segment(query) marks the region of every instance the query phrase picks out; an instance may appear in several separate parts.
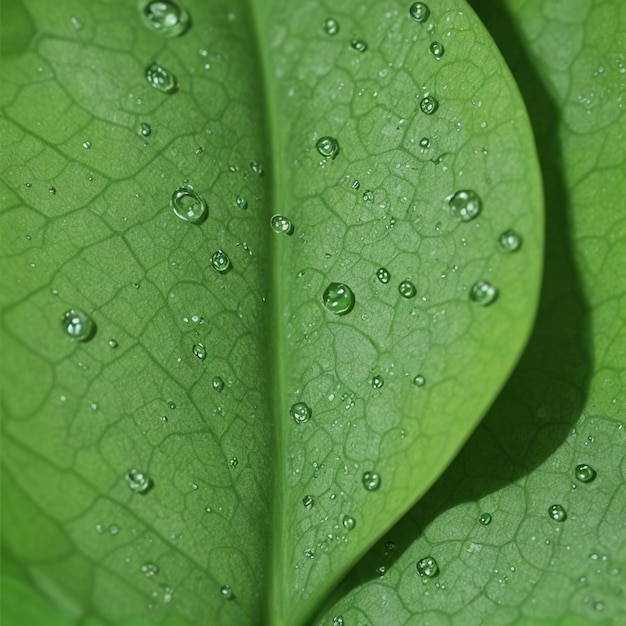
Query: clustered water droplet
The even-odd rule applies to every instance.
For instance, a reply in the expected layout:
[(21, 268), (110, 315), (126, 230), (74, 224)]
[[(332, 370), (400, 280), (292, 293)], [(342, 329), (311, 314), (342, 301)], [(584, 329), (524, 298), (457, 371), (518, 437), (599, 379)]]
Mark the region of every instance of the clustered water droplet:
[(422, 23), (428, 20), (430, 13), (429, 7), (425, 3), (421, 2), (415, 2), (410, 6), (409, 11), (409, 15), (417, 22)]
[(471, 301), (482, 306), (487, 306), (496, 300), (498, 293), (496, 288), (487, 281), (483, 280), (479, 280), (471, 287), (469, 295)]
[(332, 626), (344, 626), (344, 620), (342, 616), (334, 616), (333, 618), (333, 622)]
[(434, 96), (428, 95), (423, 98), (420, 102), (420, 107), (421, 111), (427, 115), (430, 115), (436, 112), (439, 106), (439, 102)]
[(513, 229), (508, 229), (501, 234), (498, 239), (499, 244), (502, 250), (509, 252), (513, 252), (519, 249), (522, 243), (522, 239), (520, 235)]
[(421, 577), (432, 578), (436, 576), (439, 572), (439, 567), (437, 562), (432, 556), (428, 556), (419, 560), (416, 565), (417, 572)]
[(557, 504), (552, 504), (548, 509), (548, 513), (551, 519), (558, 522), (563, 522), (567, 517), (566, 511), (561, 505)]
[(591, 482), (597, 477), (597, 473), (592, 467), (587, 464), (578, 464), (575, 469), (575, 475), (577, 479), (581, 482), (586, 483)]
[(211, 265), (217, 272), (221, 273), (225, 273), (231, 269), (231, 261), (229, 257), (223, 250), (219, 249), (211, 256)]
[(289, 411), (290, 415), (296, 423), (301, 424), (307, 422), (311, 418), (312, 412), (310, 407), (304, 402), (298, 402), (293, 404)]
[(480, 197), (472, 190), (459, 190), (447, 199), (449, 206), (451, 215), (464, 221), (468, 221), (472, 220), (478, 216), (482, 207), (482, 203)]
[(371, 471), (365, 471), (362, 477), (362, 483), (366, 490), (371, 491), (375, 491), (380, 487), (381, 481), (380, 475), (378, 473)]
[(170, 0), (151, 1), (143, 8), (143, 14), (146, 24), (150, 26), (154, 31), (168, 37), (174, 37), (183, 34), (187, 29), (189, 25), (189, 17), (186, 11), (175, 3)]
[(272, 228), (276, 233), (281, 234), (291, 235), (294, 231), (294, 227), (290, 220), (286, 217), (279, 214), (277, 214), (271, 217), (270, 223)]
[(321, 156), (329, 158), (335, 159), (339, 152), (339, 146), (338, 142), (335, 138), (328, 136), (324, 136), (319, 139), (316, 143), (316, 148)]
[(176, 91), (177, 87), (177, 81), (175, 76), (171, 72), (161, 65), (157, 63), (152, 63), (146, 68), (145, 75), (148, 81), (154, 88), (163, 93), (170, 94)]
[(144, 495), (152, 486), (152, 482), (150, 478), (142, 472), (136, 469), (130, 469), (125, 476), (131, 490)]
[(199, 224), (206, 220), (208, 213), (208, 207), (206, 201), (196, 192), (189, 186), (182, 186), (173, 193), (170, 204), (176, 216), (183, 220), (193, 224)]
[(348, 515), (344, 515), (342, 521), (342, 523), (343, 527), (347, 530), (351, 530), (355, 528), (356, 524), (356, 520), (352, 517)]
[(398, 286), (398, 290), (402, 297), (409, 299), (416, 295), (416, 288), (413, 282), (405, 278)]
[(324, 21), (323, 26), (325, 33), (332, 36), (337, 34), (339, 31), (339, 26), (338, 22), (334, 19), (329, 17)]
[(154, 563), (148, 562), (141, 566), (141, 572), (147, 577), (151, 577), (157, 574), (159, 570), (158, 566)]
[(376, 271), (376, 276), (381, 283), (386, 284), (390, 281), (390, 277), (391, 277), (389, 272), (386, 268), (382, 267), (381, 267)]
[(443, 57), (445, 50), (444, 46), (439, 42), (435, 41), (430, 44), (429, 49), (432, 55), (438, 60), (439, 60)]
[(322, 299), (324, 305), (327, 310), (338, 315), (343, 315), (349, 313), (353, 308), (355, 304), (355, 296), (351, 289), (343, 283), (336, 283), (332, 282), (326, 289), (323, 294)]
[(66, 334), (71, 338), (78, 341), (89, 341), (94, 335), (96, 330), (96, 326), (92, 319), (85, 313), (77, 309), (71, 309), (66, 311), (61, 320), (62, 327)]

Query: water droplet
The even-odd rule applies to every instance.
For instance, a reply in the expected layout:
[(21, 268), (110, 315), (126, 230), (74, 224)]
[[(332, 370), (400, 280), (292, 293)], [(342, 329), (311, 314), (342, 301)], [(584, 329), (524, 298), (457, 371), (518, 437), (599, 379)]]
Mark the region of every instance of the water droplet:
[(430, 115), (436, 112), (437, 108), (438, 110), (439, 103), (435, 97), (429, 95), (424, 97), (420, 102), (420, 107), (421, 111), (427, 115)]
[(192, 351), (195, 356), (202, 361), (206, 359), (207, 353), (206, 347), (201, 343), (198, 343), (193, 345)]
[(428, 18), (430, 14), (429, 7), (425, 3), (421, 2), (415, 2), (410, 6), (409, 11), (410, 16), (417, 22), (421, 23), (425, 22)]
[(344, 626), (344, 620), (342, 616), (334, 616), (333, 618), (333, 622), (332, 626)]
[(217, 272), (221, 273), (225, 273), (231, 269), (231, 262), (229, 257), (223, 250), (219, 249), (211, 257), (211, 265)]
[(319, 153), (324, 157), (330, 157), (331, 159), (335, 159), (339, 152), (339, 146), (338, 142), (335, 138), (328, 136), (324, 136), (319, 139), (316, 143), (316, 147)]
[(390, 279), (390, 274), (389, 272), (386, 268), (382, 267), (377, 270), (376, 275), (378, 279), (381, 283), (386, 284), (388, 283)]
[(159, 569), (157, 565), (153, 563), (149, 562), (141, 566), (141, 571), (145, 576), (150, 577), (154, 576), (155, 575), (159, 572)]
[(176, 409), (176, 405), (173, 401), (169, 401), (171, 402), (168, 402), (168, 405), (171, 410), (175, 410)]
[(352, 39), (354, 40), (351, 40), (351, 47), (355, 50), (361, 53), (366, 51), (368, 47), (366, 42), (361, 40), (356, 39)]
[(252, 172), (261, 177), (264, 176), (264, 172), (263, 168), (261, 164), (253, 160), (249, 164), (252, 171)]
[(125, 477), (131, 489), (132, 490), (138, 493), (143, 494), (150, 490), (152, 486), (152, 481), (148, 476), (136, 469), (132, 469), (127, 472)]
[(499, 245), (504, 251), (511, 252), (518, 250), (521, 246), (522, 240), (521, 236), (513, 229), (508, 229), (501, 234), (498, 239)]
[(230, 600), (234, 598), (234, 594), (230, 585), (226, 584), (220, 588), (220, 593), (223, 598)]
[(56, 195), (57, 192), (56, 188), (52, 187), (48, 189), (49, 193), (53, 195)]
[(172, 195), (170, 204), (176, 216), (183, 220), (193, 224), (200, 224), (208, 217), (208, 207), (205, 200), (189, 186), (184, 186), (177, 189)]
[(152, 63), (147, 68), (145, 72), (146, 79), (155, 89), (168, 94), (175, 92), (177, 88), (177, 81), (175, 76), (164, 67), (157, 63)]
[(398, 289), (400, 294), (405, 298), (413, 298), (416, 294), (416, 288), (414, 284), (409, 280), (407, 279), (402, 281), (399, 285)]
[(597, 473), (592, 467), (586, 464), (578, 464), (575, 469), (575, 475), (578, 480), (584, 483), (592, 482), (596, 477)]
[(384, 545), (385, 545), (385, 549), (388, 554), (393, 552), (395, 550), (396, 546), (394, 542), (392, 541), (386, 541)]
[(471, 287), (469, 296), (471, 301), (486, 307), (496, 300), (498, 293), (497, 289), (487, 281), (479, 280)]
[(77, 309), (69, 309), (63, 316), (61, 321), (63, 330), (74, 340), (83, 341), (89, 341), (94, 335), (96, 330), (96, 326), (92, 319), (85, 313)]
[(567, 517), (566, 511), (562, 506), (558, 504), (553, 504), (548, 509), (548, 513), (551, 519), (558, 522), (563, 522)]
[(143, 12), (144, 20), (147, 25), (156, 32), (168, 37), (174, 37), (183, 34), (189, 26), (189, 17), (185, 10), (170, 0), (151, 1), (144, 7)]
[(91, 143), (88, 141), (86, 141), (82, 143), (83, 148), (86, 149), (90, 149), (91, 147)]
[(339, 24), (335, 19), (331, 18), (327, 18), (323, 24), (323, 28), (326, 34), (331, 35), (336, 35), (339, 31)]
[(294, 232), (294, 227), (290, 220), (284, 216), (279, 214), (277, 214), (271, 217), (271, 226), (275, 233), (290, 235)]
[(430, 147), (430, 140), (426, 137), (424, 137), (420, 140), (419, 144), (421, 147), (425, 149)]
[(439, 42), (435, 41), (430, 44), (429, 49), (431, 53), (437, 60), (441, 59), (444, 54), (445, 50), (444, 46)]
[(362, 483), (366, 490), (371, 491), (377, 490), (380, 487), (381, 481), (380, 475), (377, 472), (365, 471), (362, 477)]
[(384, 384), (384, 380), (382, 376), (378, 375), (377, 375), (373, 377), (371, 382), (372, 386), (374, 389), (378, 389), (382, 388)]
[(113, 349), (117, 348), (119, 344), (118, 344), (117, 340), (116, 340), (112, 338), (108, 342), (109, 347)]
[(114, 524), (109, 527), (109, 531), (110, 535), (115, 536), (119, 534), (120, 530), (118, 526)]
[(352, 517), (348, 515), (344, 515), (342, 520), (342, 524), (344, 528), (348, 530), (348, 531), (353, 529), (356, 525), (356, 520)]
[(306, 403), (302, 402), (298, 402), (293, 404), (289, 411), (290, 415), (295, 421), (296, 423), (301, 424), (307, 422), (311, 418), (312, 412), (310, 408)]
[(236, 199), (236, 204), (239, 208), (244, 209), (248, 208), (248, 203), (246, 199), (242, 196), (238, 196)]
[(224, 389), (225, 384), (222, 378), (218, 376), (215, 376), (212, 381), (212, 386), (215, 391), (220, 392)]
[(449, 204), (450, 212), (453, 217), (461, 219), (463, 221), (470, 221), (478, 216), (482, 208), (482, 204), (479, 196), (473, 190), (461, 190), (446, 198)]
[(304, 497), (302, 501), (304, 506), (307, 510), (309, 510), (313, 507), (314, 503), (314, 500), (312, 496), (308, 495)]
[(492, 515), (486, 512), (480, 515), (479, 520), (478, 520), (481, 525), (485, 526), (490, 524), (492, 520)]
[(369, 202), (373, 201), (374, 197), (374, 195), (372, 191), (370, 190), (365, 190), (363, 194), (363, 199), (365, 202)]
[(349, 313), (353, 308), (355, 304), (355, 296), (351, 289), (346, 285), (342, 283), (331, 283), (326, 289), (323, 294), (322, 300), (324, 305), (327, 310), (338, 315), (343, 315)]
[(433, 557), (428, 556), (421, 559), (417, 562), (416, 567), (418, 574), (422, 577), (432, 578), (436, 576), (439, 572), (439, 567), (436, 561)]
[(425, 379), (423, 375), (419, 374), (415, 376), (413, 381), (414, 385), (420, 387), (424, 385), (425, 383)]
[(147, 123), (144, 122), (139, 125), (138, 132), (141, 136), (146, 137), (150, 135), (152, 131), (151, 126)]
[(229, 466), (232, 467), (236, 467), (238, 464), (238, 458), (236, 457), (232, 457), (229, 461)]

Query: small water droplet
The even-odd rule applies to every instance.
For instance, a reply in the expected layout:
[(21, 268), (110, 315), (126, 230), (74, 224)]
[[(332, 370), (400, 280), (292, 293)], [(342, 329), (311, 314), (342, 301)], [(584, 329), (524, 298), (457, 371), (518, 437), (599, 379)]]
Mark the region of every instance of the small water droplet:
[(131, 490), (138, 492), (136, 493), (145, 494), (152, 486), (152, 482), (150, 478), (142, 472), (136, 469), (130, 469), (125, 476)]
[(439, 106), (438, 100), (433, 96), (428, 95), (424, 97), (420, 102), (420, 107), (421, 111), (427, 115), (430, 115), (436, 112)]
[(91, 147), (91, 143), (88, 141), (86, 141), (82, 143), (82, 147), (85, 149), (90, 149)]
[(236, 457), (232, 457), (229, 461), (229, 466), (232, 467), (236, 467), (238, 464), (238, 458)]
[(252, 172), (261, 177), (265, 176), (264, 175), (264, 170), (261, 164), (253, 160), (249, 163)]
[(382, 388), (384, 384), (384, 380), (382, 376), (378, 375), (377, 375), (373, 377), (371, 382), (372, 386), (374, 389), (378, 389)]
[(143, 9), (144, 22), (153, 30), (158, 33), (168, 37), (174, 37), (183, 34), (189, 26), (189, 17), (185, 10), (170, 0), (150, 1)]
[(301, 424), (307, 422), (311, 418), (312, 412), (310, 407), (304, 402), (298, 402), (293, 404), (289, 411), (290, 415), (296, 423)]
[(244, 209), (248, 208), (248, 203), (246, 199), (242, 196), (238, 196), (236, 199), (236, 204), (239, 208)]
[(118, 344), (117, 340), (116, 340), (112, 338), (108, 342), (109, 347), (113, 349), (117, 348), (119, 344)]
[(377, 490), (380, 487), (381, 481), (380, 475), (377, 472), (365, 471), (362, 477), (362, 483), (366, 490), (371, 491)]
[(366, 202), (372, 202), (374, 198), (374, 195), (372, 191), (370, 190), (366, 190), (363, 194), (363, 200)]
[(207, 351), (205, 346), (201, 343), (198, 343), (193, 345), (192, 351), (195, 356), (202, 361), (204, 361), (207, 355)]
[(324, 136), (319, 139), (316, 143), (316, 148), (321, 156), (329, 158), (335, 159), (339, 152), (339, 146), (338, 142), (335, 138), (328, 136)]
[(563, 522), (567, 517), (566, 511), (562, 506), (558, 504), (553, 504), (548, 509), (548, 513), (551, 519), (558, 522)]
[(63, 316), (61, 321), (62, 327), (68, 336), (75, 340), (82, 341), (89, 341), (94, 335), (96, 330), (96, 326), (92, 319), (85, 313), (77, 309), (69, 309)]
[(336, 35), (339, 31), (339, 24), (335, 19), (331, 18), (327, 18), (323, 24), (323, 28), (326, 34), (331, 35), (331, 36)]
[(521, 237), (516, 231), (512, 229), (508, 229), (501, 234), (498, 239), (499, 244), (502, 250), (509, 252), (513, 252), (519, 249), (521, 245), (522, 241)]
[(331, 283), (326, 289), (323, 294), (322, 299), (324, 305), (327, 310), (338, 315), (343, 315), (349, 313), (353, 308), (355, 304), (355, 296), (351, 289), (343, 283)]
[(492, 515), (486, 512), (480, 515), (479, 520), (478, 520), (481, 525), (486, 526), (490, 524), (492, 520)]
[(351, 47), (355, 50), (362, 53), (366, 51), (368, 47), (366, 42), (362, 40), (354, 39), (352, 40), (351, 41)]
[(423, 23), (427, 20), (430, 14), (429, 7), (425, 3), (421, 2), (415, 2), (410, 6), (409, 10), (409, 14), (416, 22)]
[(294, 227), (290, 220), (286, 217), (277, 213), (276, 215), (272, 216), (270, 223), (272, 228), (276, 233), (290, 235), (294, 232)]
[(451, 215), (464, 221), (470, 221), (478, 216), (482, 208), (482, 203), (479, 196), (473, 190), (461, 190), (456, 192), (447, 198)]
[(418, 374), (414, 377), (413, 381), (414, 385), (420, 387), (424, 385), (425, 383), (425, 379), (423, 375)]
[(176, 216), (183, 220), (193, 224), (200, 224), (208, 217), (208, 207), (205, 200), (189, 186), (184, 186), (177, 189), (172, 195), (170, 204)]
[(396, 546), (394, 542), (392, 541), (386, 541), (384, 545), (385, 545), (385, 550), (387, 554), (391, 553), (395, 550)]
[(440, 60), (444, 54), (445, 50), (444, 46), (439, 42), (435, 41), (430, 44), (429, 49), (432, 55), (438, 60)]
[(342, 520), (342, 524), (345, 529), (349, 531), (353, 529), (356, 525), (356, 520), (352, 517), (348, 515), (344, 515)]
[(148, 562), (141, 566), (141, 572), (147, 577), (151, 577), (157, 574), (159, 570), (158, 566), (154, 563)]
[(592, 482), (596, 478), (597, 474), (593, 468), (587, 464), (578, 464), (575, 469), (575, 475), (578, 480), (584, 483)]
[(52, 195), (56, 195), (57, 191), (56, 188), (52, 187), (48, 189), (48, 192)]
[(171, 410), (175, 410), (176, 409), (176, 405), (173, 401), (169, 401), (171, 402), (168, 402), (168, 405)]
[(225, 384), (222, 378), (218, 376), (215, 376), (212, 381), (212, 386), (215, 391), (220, 392), (224, 389)]
[(304, 497), (302, 501), (304, 506), (307, 510), (310, 510), (314, 505), (314, 500), (312, 496), (308, 495)]
[(494, 302), (498, 295), (498, 290), (487, 281), (479, 280), (471, 287), (469, 297), (471, 301), (481, 305), (482, 306), (487, 306)]
[(436, 561), (433, 557), (428, 556), (421, 559), (417, 562), (416, 567), (418, 573), (421, 577), (432, 578), (436, 576), (439, 572), (439, 567)]
[(220, 588), (220, 593), (223, 598), (230, 600), (234, 598), (234, 594), (230, 585), (226, 584)]
[(223, 250), (219, 249), (211, 257), (211, 265), (217, 272), (221, 273), (225, 273), (231, 269), (231, 262), (229, 257)]
[(430, 147), (430, 142), (429, 138), (425, 137), (424, 137), (419, 141), (419, 145), (423, 148), (426, 149)]
[(171, 94), (177, 90), (177, 81), (175, 76), (164, 67), (157, 63), (152, 63), (147, 68), (145, 72), (146, 79), (154, 88), (163, 93)]
[(109, 527), (109, 531), (110, 535), (115, 536), (119, 534), (120, 530), (118, 526), (114, 524)]
[(376, 275), (376, 276), (381, 283), (386, 284), (390, 281), (390, 274), (389, 272), (386, 268), (382, 267), (377, 270)]
[(416, 288), (414, 284), (409, 280), (407, 279), (402, 281), (399, 285), (398, 289), (401, 296), (408, 299), (414, 297), (416, 294)]
[(151, 126), (147, 123), (144, 122), (139, 125), (138, 132), (141, 136), (146, 137), (150, 136), (150, 135), (152, 131)]

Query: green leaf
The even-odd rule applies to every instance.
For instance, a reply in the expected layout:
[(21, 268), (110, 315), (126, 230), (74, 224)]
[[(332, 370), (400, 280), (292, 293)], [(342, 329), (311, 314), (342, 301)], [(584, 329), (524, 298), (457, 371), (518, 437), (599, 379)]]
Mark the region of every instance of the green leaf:
[[(2, 265), (3, 401), (3, 544), (18, 572), (5, 587), (17, 606), (34, 589), (72, 623), (145, 624), (305, 624), (313, 618), (342, 577), (438, 478), (487, 411), (517, 361), (533, 322), (539, 290), (543, 244), (541, 187), (531, 131), (520, 96), (499, 52), (474, 14), (459, 0), (431, 2), (427, 23), (412, 20), (405, 4), (356, 3), (330, 12), (316, 2), (266, 4), (185, 2), (190, 27), (176, 38), (155, 30), (133, 2), (15, 1), (2, 21), (4, 36), (0, 128), (3, 231), (8, 234)], [(169, 203), (175, 192), (190, 199), (190, 188), (209, 208), (196, 224), (176, 216)], [(83, 311), (95, 327), (83, 342), (71, 339), (60, 323), (67, 310)], [(331, 284), (348, 285), (355, 299), (341, 316), (323, 303)], [(479, 197), (483, 210), (470, 221), (454, 215), (455, 192)], [(146, 70), (155, 62), (175, 76), (176, 87), (166, 94), (146, 81)], [(510, 228), (521, 234), (524, 243), (514, 253), (501, 248), (498, 238)], [(274, 214), (290, 219), (293, 233), (274, 233), (269, 223)], [(217, 272), (210, 259), (220, 249), (230, 257), (230, 271)], [(340, 26), (335, 35), (324, 31), (324, 20), (332, 15)], [(472, 301), (476, 283), (493, 303)], [(432, 42), (444, 43), (441, 60), (428, 51)], [(390, 281), (376, 278), (381, 266), (390, 273)]]
[[(520, 624), (618, 624), (626, 612), (624, 564), (626, 560), (623, 403), (625, 338), (623, 304), (626, 281), (622, 266), (625, 252), (619, 200), (626, 192), (623, 139), (626, 126), (622, 105), (625, 94), (626, 8), (622, 2), (507, 2), (508, 11), (495, 2), (473, 2), (510, 62), (531, 114), (544, 175), (547, 211), (545, 276), (538, 317), (528, 348), (505, 389), (455, 461), (423, 499), (384, 539), (397, 543), (393, 554), (386, 555), (382, 545), (371, 551), (337, 593), (338, 602), (328, 615), (344, 615), (345, 623)], [(441, 570), (437, 579), (420, 579), (414, 564), (427, 554), (437, 559)], [(575, 467), (586, 462), (598, 472), (595, 481), (584, 483), (576, 478)], [(547, 511), (555, 503), (564, 507), (568, 519), (555, 523)], [(383, 578), (374, 579), (375, 568), (384, 564), (389, 569)], [(493, 520), (485, 527), (478, 522), (483, 511), (491, 514)]]

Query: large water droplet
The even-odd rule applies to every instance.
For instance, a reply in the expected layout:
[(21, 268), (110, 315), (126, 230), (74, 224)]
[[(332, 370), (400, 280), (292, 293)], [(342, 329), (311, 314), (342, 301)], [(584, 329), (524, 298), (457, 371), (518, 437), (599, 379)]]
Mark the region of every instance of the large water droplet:
[(597, 473), (592, 467), (587, 464), (578, 464), (575, 469), (575, 475), (578, 480), (584, 483), (592, 482), (596, 477)]
[(192, 351), (195, 356), (199, 359), (203, 361), (206, 358), (207, 354), (207, 350), (205, 346), (201, 343), (198, 343), (193, 345)]
[(224, 273), (231, 269), (231, 262), (229, 257), (223, 250), (219, 249), (211, 257), (211, 264), (214, 269), (220, 273)]
[(136, 469), (130, 469), (125, 476), (131, 490), (138, 492), (136, 493), (145, 494), (152, 486), (152, 482), (150, 478), (142, 472)]
[(548, 513), (551, 519), (558, 522), (563, 522), (567, 517), (566, 511), (562, 506), (558, 504), (553, 504), (548, 509)]
[(439, 42), (435, 41), (430, 44), (429, 49), (431, 53), (437, 60), (441, 59), (444, 54), (445, 50), (444, 46)]
[(478, 520), (481, 525), (485, 526), (490, 524), (492, 520), (492, 515), (486, 512), (480, 515), (479, 520)]
[(377, 375), (373, 377), (371, 382), (372, 386), (374, 389), (378, 389), (382, 388), (384, 384), (384, 380), (382, 376), (381, 375)]
[(461, 190), (448, 197), (447, 199), (452, 216), (463, 221), (469, 221), (477, 217), (481, 211), (482, 205), (480, 198), (473, 190)]
[(471, 287), (469, 295), (471, 301), (483, 306), (487, 306), (496, 300), (498, 293), (496, 288), (487, 281), (479, 280)]
[(420, 102), (420, 107), (421, 111), (427, 115), (431, 115), (431, 114), (435, 113), (438, 108), (439, 104), (438, 100), (432, 96), (429, 95), (424, 97)]
[(195, 224), (200, 224), (208, 217), (208, 207), (205, 200), (189, 186), (184, 186), (179, 188), (173, 193), (170, 204), (176, 216), (185, 221)]
[(77, 309), (69, 309), (63, 316), (61, 320), (62, 327), (66, 334), (75, 340), (82, 341), (89, 341), (94, 335), (96, 330), (96, 326), (92, 319), (85, 313)]
[(316, 148), (321, 155), (325, 157), (329, 157), (335, 159), (339, 152), (339, 146), (338, 142), (335, 138), (328, 136), (324, 136), (319, 139), (316, 144)]
[(150, 1), (143, 9), (144, 22), (153, 30), (158, 33), (168, 37), (174, 37), (183, 34), (187, 29), (189, 25), (189, 17), (185, 10), (170, 0)]
[(234, 598), (234, 593), (230, 585), (226, 584), (220, 588), (220, 593), (223, 598), (230, 600)]
[(413, 298), (416, 294), (416, 288), (414, 284), (409, 280), (407, 279), (402, 281), (399, 285), (398, 289), (400, 294), (405, 298)]
[(351, 47), (355, 50), (362, 53), (366, 51), (368, 47), (366, 42), (362, 40), (354, 39), (352, 40), (351, 41)]
[(522, 241), (522, 237), (516, 231), (512, 229), (508, 229), (501, 234), (498, 239), (499, 244), (501, 248), (505, 251), (509, 252), (513, 252), (519, 249), (521, 245)]
[(339, 31), (339, 24), (335, 19), (331, 18), (327, 18), (323, 24), (323, 28), (326, 34), (331, 35), (336, 35)]
[(389, 272), (386, 268), (382, 267), (377, 270), (376, 275), (378, 279), (381, 283), (386, 284), (388, 283), (390, 279), (390, 274)]
[(298, 402), (293, 404), (289, 411), (290, 415), (296, 423), (301, 424), (307, 422), (310, 418), (312, 414), (311, 408), (304, 402)]
[(355, 296), (351, 289), (343, 283), (331, 283), (326, 289), (323, 294), (322, 299), (324, 305), (327, 310), (336, 314), (341, 315), (349, 313), (353, 308), (355, 304)]
[(159, 572), (159, 569), (157, 565), (153, 563), (149, 562), (141, 566), (141, 571), (145, 576), (150, 577), (154, 576), (155, 575)]
[(430, 14), (429, 7), (425, 3), (421, 2), (415, 2), (410, 6), (409, 11), (409, 15), (417, 22), (421, 23), (425, 22), (428, 18)]
[(362, 483), (366, 490), (371, 491), (377, 490), (380, 487), (381, 481), (380, 475), (377, 472), (365, 471), (362, 477)]
[(175, 76), (164, 67), (157, 63), (152, 63), (147, 68), (145, 74), (147, 80), (155, 89), (168, 94), (175, 92), (177, 88), (177, 81)]
[(356, 520), (352, 517), (348, 515), (344, 515), (342, 520), (342, 524), (345, 529), (349, 530), (353, 530), (356, 525)]
[(428, 556), (421, 559), (417, 562), (416, 567), (418, 574), (422, 577), (432, 578), (436, 576), (439, 571), (439, 567), (436, 561), (433, 557)]
[(275, 233), (290, 235), (294, 232), (294, 227), (290, 220), (286, 217), (279, 214), (277, 214), (271, 217), (271, 226)]

